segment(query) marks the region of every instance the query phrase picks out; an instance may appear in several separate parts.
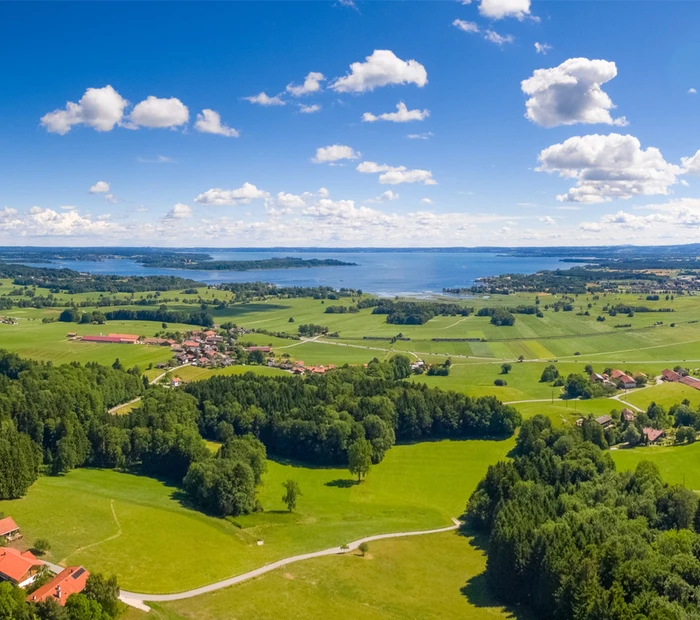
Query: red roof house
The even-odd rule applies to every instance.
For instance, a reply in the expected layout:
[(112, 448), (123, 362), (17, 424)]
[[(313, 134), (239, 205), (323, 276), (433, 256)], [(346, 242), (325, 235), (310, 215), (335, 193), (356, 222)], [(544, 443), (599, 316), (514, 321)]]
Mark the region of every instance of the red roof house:
[(66, 601), (71, 594), (79, 593), (85, 588), (89, 573), (82, 567), (76, 566), (66, 568), (47, 583), (39, 588), (27, 597), (27, 602), (38, 602), (48, 599), (52, 599), (62, 606), (65, 605)]
[(665, 432), (663, 430), (655, 429), (648, 427), (643, 428), (643, 432), (647, 439), (649, 443), (654, 443), (661, 438), (665, 436)]
[(700, 390), (700, 380), (690, 376), (682, 376), (679, 381), (680, 383), (694, 388)]
[(674, 382), (678, 382), (681, 378), (680, 374), (670, 369), (666, 369), (661, 372), (663, 380)]
[(3, 537), (9, 540), (13, 540), (15, 538), (19, 535), (19, 527), (14, 521), (11, 517), (7, 517), (0, 520), (0, 537)]
[(0, 579), (11, 582), (22, 587), (33, 581), (39, 568), (45, 563), (38, 559), (29, 551), (21, 552), (15, 548), (0, 548)]

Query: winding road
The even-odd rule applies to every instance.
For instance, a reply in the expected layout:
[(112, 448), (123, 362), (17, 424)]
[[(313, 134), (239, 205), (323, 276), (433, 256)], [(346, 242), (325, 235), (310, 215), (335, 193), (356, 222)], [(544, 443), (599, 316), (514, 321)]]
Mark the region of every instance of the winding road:
[(318, 551), (288, 557), (236, 576), (204, 586), (183, 592), (168, 594), (156, 594), (136, 593), (122, 590), (120, 594), (120, 600), (126, 604), (142, 610), (149, 610), (145, 602), (161, 602), (172, 601), (190, 598), (225, 588), (257, 577), (292, 563), (324, 556), (344, 554), (356, 549), (363, 543), (385, 539), (442, 533), (455, 530), (462, 524), (456, 519), (452, 517), (453, 525), (437, 529), (383, 534), (366, 537), (349, 543), (343, 547), (338, 546)]

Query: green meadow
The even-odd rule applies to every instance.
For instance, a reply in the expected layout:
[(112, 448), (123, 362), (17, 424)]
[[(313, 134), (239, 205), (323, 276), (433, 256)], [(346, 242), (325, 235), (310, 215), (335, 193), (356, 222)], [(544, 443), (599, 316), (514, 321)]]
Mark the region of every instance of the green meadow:
[(676, 446), (655, 446), (639, 448), (612, 450), (611, 454), (619, 470), (633, 470), (641, 460), (651, 461), (658, 466), (665, 481), (671, 484), (683, 484), (690, 489), (700, 492), (700, 444), (696, 443), (690, 445)]
[[(270, 460), (259, 497), (265, 511), (233, 519), (216, 519), (188, 507), (178, 488), (148, 477), (106, 470), (79, 469), (58, 477), (41, 477), (22, 500), (0, 502), (0, 511), (12, 516), (20, 525), (27, 542), (46, 537), (52, 543), (48, 559), (65, 564), (83, 564), (91, 570), (117, 575), (124, 589), (149, 592), (176, 592), (211, 583), (284, 557), (337, 545), (369, 535), (390, 532), (440, 528), (461, 514), (468, 498), (490, 464), (505, 457), (515, 442), (511, 441), (444, 441), (392, 447), (382, 463), (374, 467), (365, 481), (358, 485), (346, 469), (313, 468)], [(288, 513), (282, 501), (282, 482), (292, 477), (299, 482), (303, 493), (296, 512)]]

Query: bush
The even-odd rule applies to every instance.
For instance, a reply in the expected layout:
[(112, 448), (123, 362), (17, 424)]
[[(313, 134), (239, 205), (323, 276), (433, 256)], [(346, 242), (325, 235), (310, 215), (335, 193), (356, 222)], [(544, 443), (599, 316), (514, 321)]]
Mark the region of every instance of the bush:
[(494, 381), (494, 385), (500, 387), (505, 386), (507, 385), (507, 381), (503, 379), (498, 378)]
[(35, 541), (33, 546), (33, 550), (37, 552), (38, 554), (43, 555), (50, 550), (51, 546), (48, 540), (44, 538), (40, 538)]

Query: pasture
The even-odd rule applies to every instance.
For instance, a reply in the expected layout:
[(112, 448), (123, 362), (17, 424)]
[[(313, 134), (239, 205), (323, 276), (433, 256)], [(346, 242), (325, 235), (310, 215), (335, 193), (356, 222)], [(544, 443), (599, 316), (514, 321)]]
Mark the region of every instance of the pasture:
[[(0, 511), (12, 516), (21, 525), (26, 541), (47, 537), (52, 547), (47, 559), (65, 564), (83, 564), (91, 570), (117, 574), (124, 589), (149, 592), (174, 592), (204, 585), (291, 555), (330, 547), (371, 534), (442, 527), (461, 514), (469, 496), (491, 463), (504, 458), (515, 442), (511, 441), (444, 441), (392, 447), (382, 463), (374, 467), (365, 481), (358, 485), (347, 470), (311, 467), (270, 461), (259, 496), (265, 512), (228, 519), (213, 518), (190, 508), (178, 488), (152, 478), (107, 470), (79, 469), (58, 477), (41, 477), (22, 500), (0, 502)], [(282, 482), (292, 477), (299, 482), (303, 494), (294, 513), (288, 513), (282, 501)]]
[(610, 452), (619, 470), (633, 470), (641, 460), (647, 460), (656, 464), (659, 468), (665, 482), (672, 484), (683, 484), (691, 490), (700, 491), (700, 444), (695, 443), (690, 445), (676, 446), (655, 446), (614, 450)]

